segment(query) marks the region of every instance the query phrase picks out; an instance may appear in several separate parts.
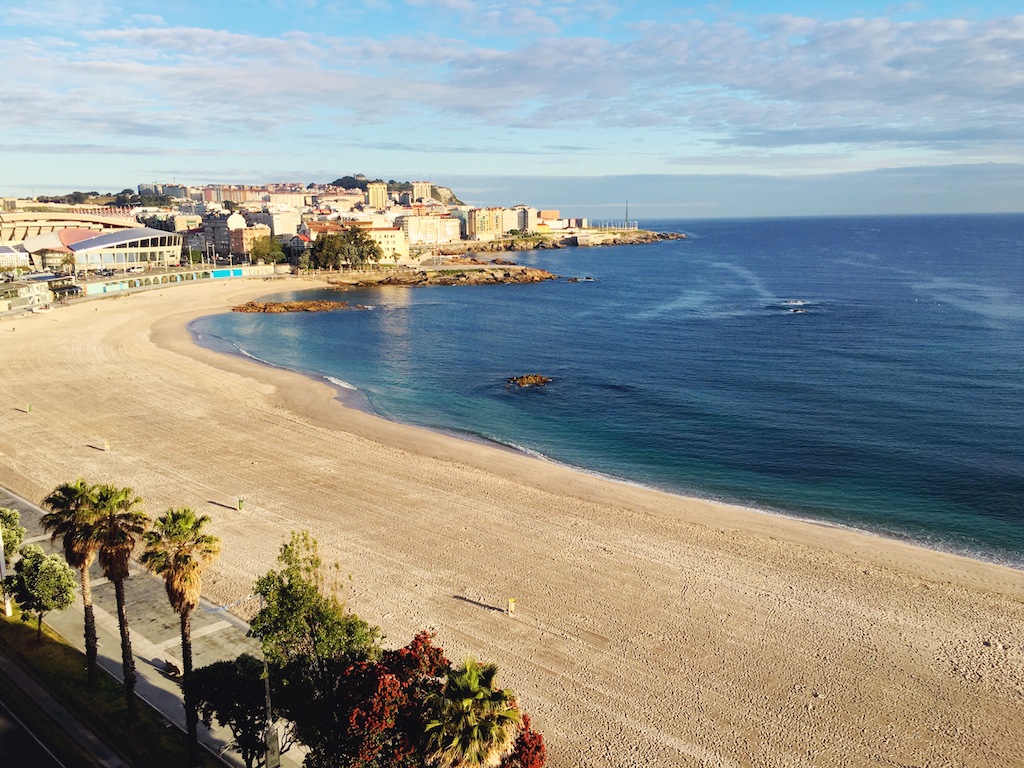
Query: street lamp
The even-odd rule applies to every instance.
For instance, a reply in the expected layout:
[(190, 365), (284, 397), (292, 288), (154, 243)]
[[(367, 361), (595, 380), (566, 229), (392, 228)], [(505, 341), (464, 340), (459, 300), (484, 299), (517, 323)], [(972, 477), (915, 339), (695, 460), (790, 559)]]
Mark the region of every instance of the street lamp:
[[(280, 743), (278, 731), (274, 726), (272, 711), (269, 675), (269, 668), (265, 652), (263, 652), (263, 659), (265, 690), (265, 713), (266, 717), (265, 732), (265, 743), (266, 747), (265, 762), (265, 768), (280, 768), (281, 764), (280, 753)], [(223, 612), (234, 606), (258, 596), (250, 594), (227, 605), (221, 605), (207, 611), (208, 613)], [(264, 606), (263, 596), (259, 595), (261, 611)]]

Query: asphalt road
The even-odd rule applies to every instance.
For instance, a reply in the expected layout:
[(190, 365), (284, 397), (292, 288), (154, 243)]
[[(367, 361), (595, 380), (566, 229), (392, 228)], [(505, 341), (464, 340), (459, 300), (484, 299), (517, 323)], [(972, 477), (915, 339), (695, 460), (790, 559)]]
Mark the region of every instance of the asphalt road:
[(32, 768), (64, 768), (63, 764), (50, 754), (30, 732), (15, 718), (1, 700), (0, 702), (0, 764), (7, 766), (32, 766)]

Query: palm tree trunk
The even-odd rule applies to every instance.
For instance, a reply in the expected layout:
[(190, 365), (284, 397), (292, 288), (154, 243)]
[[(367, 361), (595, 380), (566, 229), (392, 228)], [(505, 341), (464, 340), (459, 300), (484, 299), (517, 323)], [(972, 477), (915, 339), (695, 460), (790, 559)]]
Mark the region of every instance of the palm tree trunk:
[(129, 631), (125, 600), (123, 579), (116, 579), (114, 582), (120, 632), (124, 683), (129, 717), (132, 722), (138, 719), (137, 703), (135, 699), (136, 673)]
[(91, 581), (88, 570), (88, 564), (80, 568), (80, 577), (84, 610), (84, 634), (87, 664), (87, 681), (89, 689), (93, 690), (96, 684), (97, 670), (98, 644), (94, 611), (91, 593)]
[(180, 623), (182, 648), (184, 704), (186, 716), (188, 746), (188, 758), (190, 766), (200, 766), (197, 727), (198, 723), (198, 714), (196, 710), (192, 688), (192, 652), (190, 619), (191, 621), (191, 610), (184, 610), (180, 616)]

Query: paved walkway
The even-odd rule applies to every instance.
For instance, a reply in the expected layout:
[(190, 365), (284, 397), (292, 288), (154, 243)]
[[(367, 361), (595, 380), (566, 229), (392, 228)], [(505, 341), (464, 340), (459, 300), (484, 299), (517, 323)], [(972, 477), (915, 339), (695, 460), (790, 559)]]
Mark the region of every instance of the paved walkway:
[[(163, 673), (165, 660), (172, 660), (180, 669), (180, 621), (169, 605), (162, 580), (133, 565), (132, 575), (125, 583), (128, 617), (138, 676), (136, 691), (139, 697), (184, 731), (185, 717), (180, 685)], [(243, 652), (262, 657), (259, 642), (247, 636), (248, 625), (221, 607), (202, 601), (192, 617), (193, 663), (196, 668), (221, 660), (233, 659)], [(99, 666), (118, 680), (122, 679), (119, 633), (113, 584), (105, 579), (97, 564), (90, 571), (99, 645)], [(0, 506), (19, 510), (22, 524), (27, 529), (25, 541), (39, 544), (48, 552), (58, 552), (38, 523), (43, 512), (38, 506), (0, 487)], [(66, 611), (47, 614), (45, 622), (72, 645), (84, 651), (83, 607), (78, 594), (74, 606)], [(229, 730), (215, 725), (209, 729), (199, 723), (200, 742), (231, 765), (243, 766), (241, 759), (227, 747), (232, 738)], [(301, 765), (301, 754), (294, 748), (282, 756), (282, 767), (297, 768)], [(109, 763), (112, 768), (124, 763)]]

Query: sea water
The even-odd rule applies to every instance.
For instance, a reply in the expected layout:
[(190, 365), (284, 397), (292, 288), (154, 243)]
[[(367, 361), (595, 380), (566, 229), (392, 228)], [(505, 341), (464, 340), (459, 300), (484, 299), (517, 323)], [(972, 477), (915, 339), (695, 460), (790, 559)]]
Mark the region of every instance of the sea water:
[[(367, 311), (263, 315), (231, 313), (197, 320), (192, 332), (269, 363), (328, 378), (356, 392), (373, 411), (387, 418), (500, 443), (589, 471), (678, 493), (717, 499), (919, 542), (928, 546), (1024, 567), (1024, 215), (641, 221), (643, 228), (687, 233), (684, 241), (516, 253), (517, 261), (581, 280), (522, 285), (396, 288), (281, 293), (273, 299), (324, 298), (371, 306)], [(554, 379), (545, 388), (506, 387), (508, 376), (537, 372)]]

